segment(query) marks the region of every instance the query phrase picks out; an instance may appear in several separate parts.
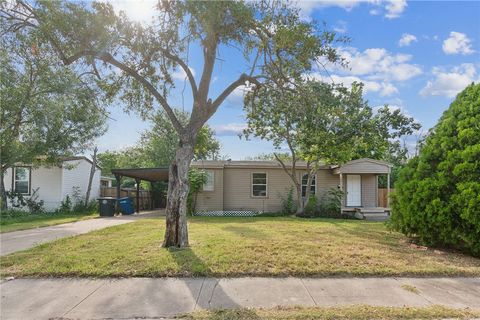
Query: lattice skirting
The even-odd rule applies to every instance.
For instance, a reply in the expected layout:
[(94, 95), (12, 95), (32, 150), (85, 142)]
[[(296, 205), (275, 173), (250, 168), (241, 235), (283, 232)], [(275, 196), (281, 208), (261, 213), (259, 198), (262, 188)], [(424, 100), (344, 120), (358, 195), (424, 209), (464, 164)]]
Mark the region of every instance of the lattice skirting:
[(203, 211), (197, 212), (192, 215), (196, 216), (200, 216), (217, 217), (221, 216), (228, 217), (250, 217), (255, 216), (260, 214), (262, 212), (251, 211), (247, 211), (233, 210), (231, 211)]

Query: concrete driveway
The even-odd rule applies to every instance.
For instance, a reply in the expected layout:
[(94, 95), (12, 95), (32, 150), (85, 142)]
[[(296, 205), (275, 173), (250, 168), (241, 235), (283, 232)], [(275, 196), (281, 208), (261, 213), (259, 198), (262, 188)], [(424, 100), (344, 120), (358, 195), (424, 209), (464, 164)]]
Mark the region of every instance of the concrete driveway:
[[(480, 311), (480, 278), (341, 278), (325, 279), (303, 278), (165, 278), (128, 278), (126, 279), (17, 279), (1, 283), (1, 319), (162, 319), (201, 309), (217, 309), (251, 307), (300, 306), (336, 306), (362, 304), (377, 306), (417, 307), (439, 305), (456, 308), (472, 308)], [(415, 292), (405, 289), (407, 285), (415, 288)]]
[(53, 241), (62, 238), (87, 233), (91, 231), (128, 223), (144, 218), (160, 217), (165, 212), (162, 210), (148, 211), (137, 214), (128, 216), (106, 217), (86, 220), (46, 227), (4, 233), (0, 234), (0, 256), (27, 249), (43, 243)]

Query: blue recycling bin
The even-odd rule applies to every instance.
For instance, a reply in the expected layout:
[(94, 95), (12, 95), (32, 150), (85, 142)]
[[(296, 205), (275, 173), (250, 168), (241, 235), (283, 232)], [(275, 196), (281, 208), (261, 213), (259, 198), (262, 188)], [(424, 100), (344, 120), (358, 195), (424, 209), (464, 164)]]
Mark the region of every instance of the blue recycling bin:
[(119, 204), (121, 213), (125, 215), (129, 215), (134, 213), (134, 207), (132, 198), (128, 197), (123, 197), (125, 198), (121, 198), (118, 200)]

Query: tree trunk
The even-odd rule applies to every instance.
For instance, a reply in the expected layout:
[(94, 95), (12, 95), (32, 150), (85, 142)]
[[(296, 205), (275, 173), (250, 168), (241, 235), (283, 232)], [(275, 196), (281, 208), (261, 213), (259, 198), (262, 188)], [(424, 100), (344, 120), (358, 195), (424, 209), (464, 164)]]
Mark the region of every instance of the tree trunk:
[(299, 183), (295, 182), (295, 187), (297, 195), (297, 210), (296, 215), (303, 215), (304, 213), (304, 201), (302, 197), (301, 187), (301, 183)]
[(92, 184), (92, 183), (96, 169), (97, 157), (97, 153), (98, 149), (96, 146), (93, 151), (92, 160), (92, 166), (90, 172), (89, 180), (86, 193), (85, 202), (85, 207), (87, 207), (90, 199), (90, 195)]
[(187, 215), (187, 202), (189, 187), (188, 173), (190, 164), (193, 158), (194, 148), (194, 140), (187, 143), (183, 143), (176, 152), (175, 158), (170, 166), (167, 198), (166, 211), (166, 229), (163, 247), (188, 247)]
[(7, 202), (6, 191), (4, 183), (4, 175), (5, 171), (2, 169), (0, 169), (0, 202), (1, 202), (0, 206), (0, 210), (2, 210), (2, 211), (7, 209)]

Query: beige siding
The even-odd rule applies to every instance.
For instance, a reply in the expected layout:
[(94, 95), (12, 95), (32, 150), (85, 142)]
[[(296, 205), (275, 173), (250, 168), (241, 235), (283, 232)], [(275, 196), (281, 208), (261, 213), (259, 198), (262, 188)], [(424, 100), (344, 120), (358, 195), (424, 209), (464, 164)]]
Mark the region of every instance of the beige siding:
[(370, 175), (362, 175), (361, 185), (362, 195), (362, 206), (365, 207), (377, 207), (377, 191), (376, 176), (372, 174), (368, 174)]
[(201, 191), (197, 194), (196, 211), (219, 211), (223, 210), (224, 192), (224, 186), (223, 182), (224, 180), (223, 173), (223, 169), (205, 169), (205, 170), (214, 172), (214, 191)]
[[(224, 175), (224, 210), (249, 210), (271, 212), (281, 211), (281, 198), (286, 196), (290, 187), (293, 186), (289, 177), (282, 169), (257, 169), (247, 168), (243, 169), (235, 168), (225, 168)], [(252, 173), (267, 173), (267, 197), (252, 197)]]
[[(224, 175), (224, 210), (250, 210), (272, 212), (276, 212), (282, 210), (282, 198), (285, 198), (289, 190), (293, 185), (289, 176), (285, 173), (283, 169), (277, 169), (225, 168)], [(319, 198), (323, 195), (325, 191), (332, 187), (337, 187), (339, 183), (339, 179), (338, 175), (333, 175), (330, 170), (319, 170), (317, 174), (317, 186), (316, 193)], [(267, 197), (261, 198), (253, 197), (251, 194), (252, 173), (263, 172), (267, 173)], [(300, 178), (304, 171), (298, 171), (298, 177)]]
[(340, 183), (339, 179), (339, 175), (334, 175), (331, 170), (319, 170), (317, 173), (317, 188), (316, 193), (318, 198), (321, 199), (324, 195), (327, 190), (331, 188), (337, 188)]

